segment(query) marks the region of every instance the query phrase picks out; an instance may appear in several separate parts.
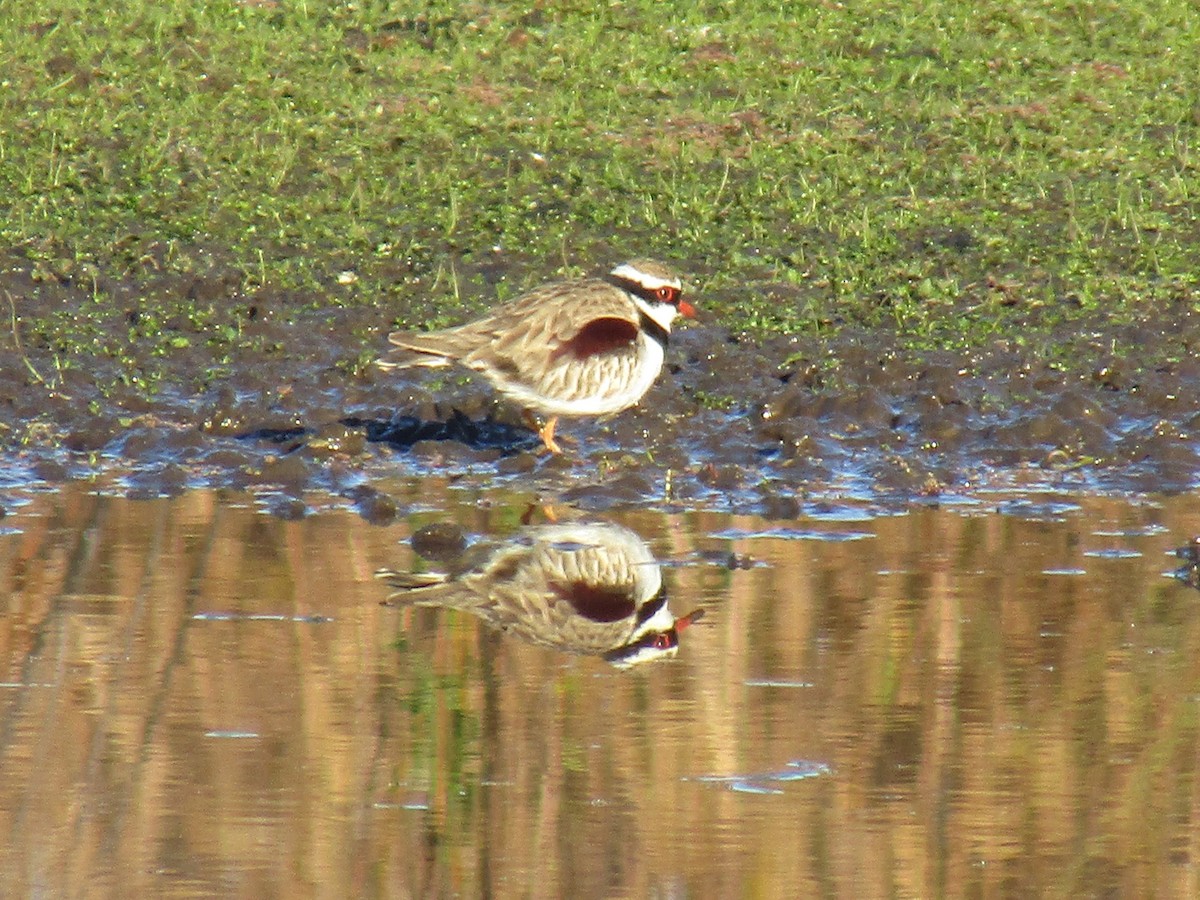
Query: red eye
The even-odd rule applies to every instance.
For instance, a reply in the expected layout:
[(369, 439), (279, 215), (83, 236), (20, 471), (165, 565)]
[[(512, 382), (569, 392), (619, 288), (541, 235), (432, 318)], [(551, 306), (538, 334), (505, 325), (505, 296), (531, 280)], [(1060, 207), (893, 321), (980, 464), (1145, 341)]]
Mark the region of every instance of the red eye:
[(655, 293), (660, 301), (668, 303), (674, 303), (679, 293), (678, 289), (668, 285), (665, 285), (658, 288)]
[(655, 635), (653, 645), (655, 649), (664, 650), (671, 647), (671, 640), (669, 635), (664, 633)]

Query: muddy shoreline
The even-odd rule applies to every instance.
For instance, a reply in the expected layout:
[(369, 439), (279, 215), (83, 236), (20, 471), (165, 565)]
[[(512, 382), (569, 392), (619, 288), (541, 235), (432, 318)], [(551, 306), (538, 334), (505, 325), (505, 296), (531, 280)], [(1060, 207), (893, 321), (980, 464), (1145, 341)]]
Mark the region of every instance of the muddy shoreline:
[[(563, 422), (569, 450), (561, 459), (540, 456), (516, 409), (467, 376), (384, 375), (367, 362), (395, 321), (388, 309), (344, 308), (303, 312), (312, 297), (228, 296), (224, 315), (244, 337), (238, 350), (217, 357), (202, 332), (182, 330), (170, 355), (141, 358), (136, 297), (100, 321), (92, 356), (73, 355), (66, 367), (50, 336), (27, 324), (88, 301), (80, 284), (34, 285), (10, 267), (4, 288), (13, 299), (14, 318), (0, 352), (0, 415), (7, 488), (91, 478), (138, 496), (172, 495), (193, 487), (276, 490), (281, 514), (303, 514), (306, 492), (329, 492), (384, 518), (394, 506), (372, 485), (382, 478), (438, 474), (598, 509), (628, 505), (724, 507), (780, 519), (795, 515), (811, 494), (830, 491), (900, 502), (1016, 485), (1081, 492), (1177, 492), (1194, 488), (1200, 474), (1200, 454), (1193, 436), (1200, 413), (1200, 365), (1189, 352), (1200, 340), (1200, 322), (1190, 307), (1148, 310), (1139, 324), (1073, 323), (1068, 331), (1001, 336), (981, 351), (900, 351), (894, 333), (836, 324), (821, 335), (774, 336), (760, 342), (721, 325), (721, 295), (700, 296), (702, 319), (673, 335), (665, 371), (642, 405), (608, 420)], [(173, 286), (180, 304), (202, 291), (210, 302), (227, 280), (210, 275)], [(1106, 347), (1142, 347), (1140, 360), (1117, 358)], [(1072, 361), (1048, 363), (1047, 347)]]

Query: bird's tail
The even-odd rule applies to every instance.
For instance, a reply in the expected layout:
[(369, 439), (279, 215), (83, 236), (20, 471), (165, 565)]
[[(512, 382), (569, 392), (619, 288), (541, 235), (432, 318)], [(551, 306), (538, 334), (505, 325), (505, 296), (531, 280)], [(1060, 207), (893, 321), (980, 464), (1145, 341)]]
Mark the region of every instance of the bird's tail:
[(397, 589), (384, 601), (388, 605), (400, 606), (426, 603), (432, 600), (436, 603), (436, 596), (441, 593), (439, 589), (446, 584), (449, 576), (439, 573), (413, 573), (381, 568), (375, 572), (375, 577), (385, 581), (391, 587)]
[(437, 368), (449, 366), (452, 361), (444, 350), (421, 340), (422, 335), (398, 332), (389, 336), (389, 340), (395, 347), (375, 362), (380, 368), (387, 370), (422, 367)]

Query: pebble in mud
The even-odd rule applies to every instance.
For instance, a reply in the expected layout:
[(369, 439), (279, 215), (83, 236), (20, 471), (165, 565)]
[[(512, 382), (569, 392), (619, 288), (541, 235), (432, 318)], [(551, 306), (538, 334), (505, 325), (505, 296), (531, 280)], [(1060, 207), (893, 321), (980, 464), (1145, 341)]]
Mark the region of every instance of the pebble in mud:
[(538, 461), (536, 455), (530, 452), (523, 452), (501, 458), (496, 465), (497, 475), (515, 475), (532, 473), (537, 467)]
[(714, 489), (725, 491), (733, 491), (742, 486), (743, 474), (739, 467), (726, 464), (719, 465), (715, 464), (709, 464), (699, 468), (696, 477), (700, 482)]
[(32, 467), (32, 473), (36, 479), (46, 483), (65, 483), (71, 479), (72, 473), (68, 466), (56, 459), (50, 458), (44, 458), (36, 461)]
[(824, 421), (841, 428), (851, 427), (860, 431), (882, 428), (890, 428), (894, 415), (893, 408), (884, 398), (880, 391), (868, 387), (814, 399), (800, 409), (820, 421)]
[(626, 473), (617, 477), (606, 479), (598, 483), (570, 488), (563, 492), (562, 501), (589, 511), (600, 511), (624, 504), (641, 504), (651, 497), (662, 497), (662, 487), (656, 485), (647, 477), (638, 473)]
[(64, 446), (71, 451), (85, 453), (99, 450), (109, 443), (118, 432), (118, 426), (116, 422), (97, 416), (84, 421), (68, 433), (63, 440)]
[[(215, 397), (198, 411), (197, 424), (201, 431), (217, 435), (236, 435), (252, 428), (249, 410), (240, 409), (234, 392), (229, 387), (223, 387), (217, 393)], [(260, 422), (257, 427), (263, 427)]]
[(305, 449), (308, 454), (317, 458), (326, 458), (337, 455), (357, 456), (365, 452), (367, 443), (365, 432), (360, 428), (353, 428), (341, 423), (332, 423), (319, 429), (306, 441)]
[(286, 487), (301, 489), (312, 479), (312, 465), (296, 452), (288, 455), (269, 459), (264, 463), (256, 479), (261, 483), (282, 485)]
[(170, 464), (155, 471), (139, 472), (127, 479), (127, 495), (131, 498), (148, 498), (178, 496), (188, 487), (188, 473), (182, 466)]
[(896, 425), (900, 431), (906, 435), (920, 435), (923, 442), (952, 445), (961, 441), (966, 431), (970, 426), (970, 411), (964, 405), (953, 405), (928, 412), (915, 419), (898, 418)]
[(568, 452), (552, 455), (546, 458), (539, 469), (543, 473), (570, 473), (577, 469), (581, 464), (580, 460), (575, 457), (569, 449)]
[(801, 510), (801, 505), (798, 499), (793, 495), (770, 490), (763, 492), (760, 501), (760, 513), (766, 520), (792, 520), (799, 517)]
[(105, 448), (105, 453), (133, 460), (168, 460), (182, 463), (195, 460), (204, 454), (210, 443), (206, 437), (194, 429), (164, 428), (161, 423), (148, 422), (130, 427), (114, 438)]
[(755, 568), (758, 564), (754, 558), (747, 554), (739, 554), (726, 550), (699, 550), (697, 556), (704, 561), (731, 570), (748, 569)]
[(501, 450), (492, 448), (474, 448), (454, 440), (425, 440), (414, 443), (410, 452), (415, 459), (429, 465), (439, 468), (467, 465), (493, 463), (501, 458)]
[(788, 459), (798, 456), (809, 455), (816, 451), (816, 443), (812, 436), (822, 431), (816, 421), (809, 417), (799, 417), (771, 420), (760, 426), (760, 432), (768, 446), (777, 445), (784, 458)]
[(289, 497), (277, 497), (269, 500), (266, 504), (267, 511), (271, 514), (284, 520), (293, 521), (304, 518), (308, 513), (308, 508), (301, 499)]
[(467, 532), (458, 523), (440, 522), (424, 526), (412, 535), (411, 544), (414, 552), (425, 559), (433, 562), (450, 563), (459, 558), (467, 547)]
[(1173, 469), (1192, 470), (1197, 464), (1197, 450), (1193, 441), (1180, 430), (1166, 423), (1159, 423), (1150, 429), (1140, 432), (1132, 432), (1123, 438), (1117, 445), (1117, 456), (1132, 463), (1152, 459)]
[(400, 511), (398, 504), (391, 496), (368, 486), (363, 485), (355, 488), (348, 494), (359, 514), (368, 522), (374, 525), (389, 525), (398, 518)]

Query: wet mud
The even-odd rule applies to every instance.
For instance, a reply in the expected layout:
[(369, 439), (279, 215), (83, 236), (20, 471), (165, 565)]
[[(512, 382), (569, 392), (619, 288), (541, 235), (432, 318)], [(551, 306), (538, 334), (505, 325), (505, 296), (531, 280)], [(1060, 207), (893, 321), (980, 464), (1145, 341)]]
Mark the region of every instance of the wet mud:
[[(1178, 492), (1196, 486), (1200, 457), (1193, 433), (1200, 414), (1200, 366), (1189, 350), (1200, 342), (1200, 318), (1189, 308), (1148, 312), (1140, 324), (1113, 326), (1101, 320), (1032, 339), (1001, 337), (982, 350), (899, 351), (893, 332), (841, 326), (822, 334), (755, 339), (731, 331), (721, 322), (722, 295), (695, 295), (702, 318), (672, 335), (665, 371), (640, 406), (605, 420), (565, 420), (560, 427), (567, 453), (548, 458), (514, 406), (465, 373), (383, 373), (365, 361), (382, 350), (399, 311), (381, 306), (296, 313), (312, 297), (230, 295), (222, 326), (242, 334), (242, 349), (217, 356), (205, 334), (178, 320), (160, 324), (180, 332), (178, 353), (146, 357), (136, 334), (137, 296), (98, 321), (94, 355), (62, 347), (37, 323), (90, 302), (87, 285), (33, 283), (10, 266), (5, 289), (16, 298), (6, 341), (0, 347), (0, 419), (8, 486), (97, 478), (131, 496), (169, 496), (197, 487), (249, 490), (271, 495), (274, 512), (286, 517), (306, 514), (311, 492), (339, 496), (371, 520), (387, 521), (401, 509), (379, 479), (433, 475), (526, 490), (540, 498), (597, 510), (626, 505), (708, 506), (790, 519), (823, 490), (901, 502), (1017, 485), (1076, 491)], [(227, 280), (211, 275), (161, 286), (160, 291), (219, 300)], [(1117, 358), (1113, 346), (1141, 346), (1140, 359)]]

